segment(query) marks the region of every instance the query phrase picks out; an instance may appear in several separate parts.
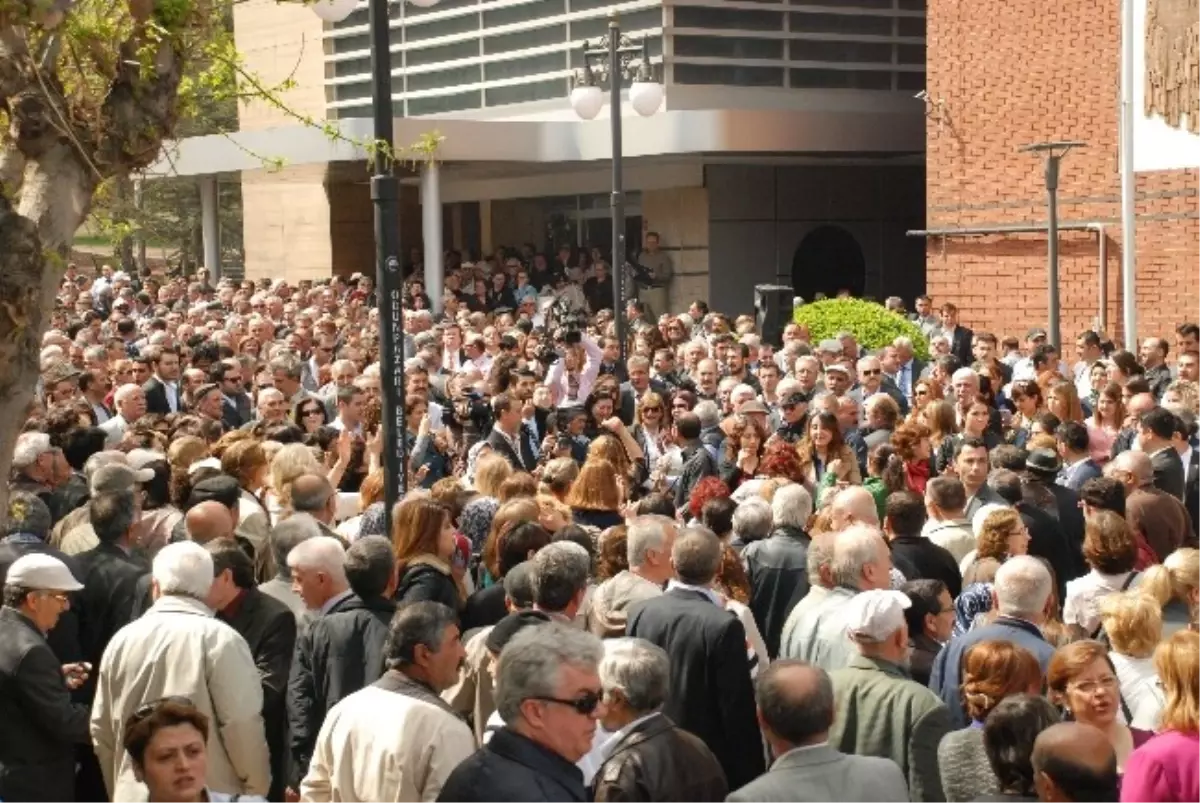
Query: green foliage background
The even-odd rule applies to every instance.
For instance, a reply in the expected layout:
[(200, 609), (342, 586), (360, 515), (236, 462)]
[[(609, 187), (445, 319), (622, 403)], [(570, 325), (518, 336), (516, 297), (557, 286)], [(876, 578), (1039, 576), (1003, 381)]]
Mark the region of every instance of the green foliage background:
[(890, 344), (896, 337), (905, 336), (912, 340), (915, 354), (924, 360), (929, 358), (928, 341), (916, 324), (876, 303), (858, 299), (837, 298), (802, 305), (794, 310), (793, 321), (809, 328), (810, 340), (814, 344), (824, 339), (833, 338), (838, 332), (847, 331), (854, 333), (860, 346), (870, 349), (877, 349)]

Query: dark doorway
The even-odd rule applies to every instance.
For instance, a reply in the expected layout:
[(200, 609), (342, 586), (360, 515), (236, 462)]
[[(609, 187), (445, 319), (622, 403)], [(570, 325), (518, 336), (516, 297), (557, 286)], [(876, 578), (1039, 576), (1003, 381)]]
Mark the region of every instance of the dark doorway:
[(796, 294), (807, 302), (813, 301), (818, 292), (833, 298), (839, 291), (847, 290), (856, 297), (862, 297), (865, 287), (865, 259), (861, 248), (852, 234), (839, 226), (825, 225), (815, 229), (805, 236), (796, 250), (792, 261), (792, 283)]

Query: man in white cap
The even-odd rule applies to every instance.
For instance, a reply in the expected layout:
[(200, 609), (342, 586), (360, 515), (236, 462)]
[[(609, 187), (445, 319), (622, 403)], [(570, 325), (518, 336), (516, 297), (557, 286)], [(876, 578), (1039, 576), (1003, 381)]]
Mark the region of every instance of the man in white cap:
[(83, 588), (63, 562), (47, 554), (31, 553), (13, 562), (5, 580), (0, 620), (0, 700), (0, 800), (74, 800), (75, 744), (88, 744), (88, 707), (71, 702), (70, 692), (85, 680), (89, 667), (83, 664), (62, 665), (44, 638), (70, 606), (69, 594)]
[(909, 656), (908, 633), (904, 612), (912, 603), (901, 591), (876, 589), (861, 592), (843, 605), (846, 636), (858, 650), (846, 667), (830, 673), (838, 709), (844, 715), (838, 717), (829, 735), (829, 745), (844, 753), (889, 758), (899, 765), (908, 782), (910, 801), (944, 801), (937, 758), (937, 746), (951, 727), (948, 709), (930, 690), (910, 678), (908, 667)]

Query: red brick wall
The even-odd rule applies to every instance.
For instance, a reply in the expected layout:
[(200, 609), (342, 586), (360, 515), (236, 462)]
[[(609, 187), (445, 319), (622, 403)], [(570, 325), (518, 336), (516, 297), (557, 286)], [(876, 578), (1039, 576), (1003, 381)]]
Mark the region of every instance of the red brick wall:
[[(1118, 150), (1119, 50), (1119, 2), (1104, 0), (928, 0), (927, 81), (931, 112), (927, 124), (927, 225), (929, 229), (1039, 223), (1046, 219), (1043, 158), (1016, 152), (1021, 145), (1048, 140), (1084, 140), (1089, 147), (1071, 152), (1062, 163), (1059, 188), (1060, 222), (1107, 221), (1108, 333), (1121, 338), (1121, 243)], [(929, 239), (927, 249), (927, 287), (935, 302), (951, 300), (959, 305), (966, 326), (1011, 334), (1047, 320), (1046, 241), (1044, 234)], [(1170, 334), (1179, 321), (1197, 319), (1200, 302), (1198, 261), (1197, 170), (1137, 174), (1137, 302), (1139, 335)], [(1063, 233), (1060, 248), (1061, 336), (1069, 343), (1080, 330), (1092, 326), (1099, 312), (1098, 237), (1095, 233)]]

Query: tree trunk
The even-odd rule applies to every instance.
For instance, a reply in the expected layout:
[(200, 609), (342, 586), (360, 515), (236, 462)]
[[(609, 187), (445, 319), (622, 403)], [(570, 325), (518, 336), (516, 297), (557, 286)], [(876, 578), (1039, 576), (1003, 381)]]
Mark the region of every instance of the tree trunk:
[(41, 339), (53, 310), (65, 266), (65, 258), (75, 233), (88, 213), (95, 185), (66, 146), (54, 145), (39, 158), (26, 163), (18, 208), (0, 193), (0, 423), (0, 492), (0, 511), (7, 508), (9, 476), (15, 443), (27, 418), (28, 408), (39, 380)]

